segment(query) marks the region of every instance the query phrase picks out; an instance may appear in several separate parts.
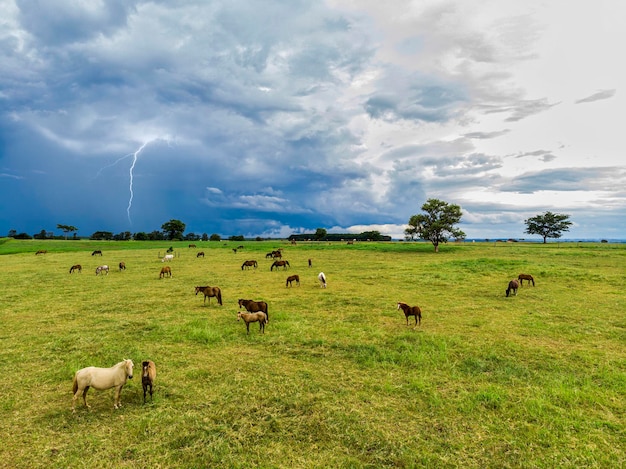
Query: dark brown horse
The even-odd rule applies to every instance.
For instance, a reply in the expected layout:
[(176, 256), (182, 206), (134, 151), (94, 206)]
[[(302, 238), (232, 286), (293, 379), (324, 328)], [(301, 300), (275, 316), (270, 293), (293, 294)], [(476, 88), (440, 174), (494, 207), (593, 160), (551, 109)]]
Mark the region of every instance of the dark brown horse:
[(197, 296), (199, 292), (203, 292), (204, 298), (203, 305), (206, 301), (207, 297), (209, 298), (209, 305), (211, 297), (216, 297), (219, 305), (223, 305), (222, 301), (222, 297), (220, 288), (216, 286), (213, 287), (209, 286), (195, 286), (195, 293)]
[(94, 250), (91, 255), (93, 256), (97, 255), (102, 256), (102, 251), (100, 250)]
[(529, 274), (520, 274), (518, 275), (518, 279), (521, 287), (522, 285), (523, 287), (523, 280), (527, 280), (529, 284), (532, 282), (532, 285), (535, 286), (535, 282), (533, 277)]
[(508, 287), (506, 290), (506, 297), (509, 297), (511, 291), (516, 297), (519, 284), (518, 280), (514, 279), (509, 282)]
[(405, 303), (399, 302), (397, 304), (397, 309), (402, 309), (405, 315), (406, 320), (406, 324), (408, 327), (408, 322), (409, 316), (415, 316), (415, 327), (419, 324), (421, 325), (421, 309), (417, 306), (410, 306)]
[(146, 394), (149, 387), (149, 392), (152, 402), (153, 394), (153, 388), (156, 376), (156, 367), (153, 361), (147, 360), (142, 362), (142, 382), (144, 401), (144, 405), (146, 401)]
[(267, 322), (269, 322), (268, 306), (266, 302), (262, 301), (258, 301), (242, 299), (239, 299), (238, 302), (239, 307), (244, 307), (249, 312), (261, 312), (265, 313), (267, 318)]
[(36, 253), (36, 255), (45, 254), (47, 253), (47, 250), (38, 250)]
[(71, 275), (74, 271), (78, 271), (80, 273), (82, 273), (82, 266), (79, 264), (75, 264), (77, 265), (73, 265), (70, 269), (69, 272)]
[(290, 265), (288, 261), (284, 260), (279, 260), (281, 261), (274, 261), (274, 262), (271, 266), (270, 270), (272, 271), (275, 266), (277, 268), (282, 266), (284, 270), (288, 268), (286, 267), (290, 267)]
[(256, 269), (258, 266), (258, 264), (256, 260), (247, 260), (242, 264), (241, 268), (243, 271), (245, 266), (246, 267), (249, 269), (250, 267), (254, 267)]
[(196, 257), (198, 258), (202, 257), (203, 258), (205, 257), (205, 253), (202, 251), (200, 252), (198, 252)]
[(170, 267), (168, 266), (164, 266), (166, 267), (162, 267), (159, 278), (163, 278), (169, 276), (171, 279), (172, 275), (172, 272)]
[(289, 276), (286, 280), (286, 287), (291, 286), (292, 286), (292, 282), (294, 282), (294, 280), (299, 287), (300, 285), (300, 280), (299, 275), (291, 275), (293, 276)]
[(119, 269), (120, 271), (125, 270), (126, 270), (126, 266), (125, 262), (120, 262), (119, 265)]
[(190, 244), (189, 243), (188, 248), (196, 248), (196, 245), (194, 244)]

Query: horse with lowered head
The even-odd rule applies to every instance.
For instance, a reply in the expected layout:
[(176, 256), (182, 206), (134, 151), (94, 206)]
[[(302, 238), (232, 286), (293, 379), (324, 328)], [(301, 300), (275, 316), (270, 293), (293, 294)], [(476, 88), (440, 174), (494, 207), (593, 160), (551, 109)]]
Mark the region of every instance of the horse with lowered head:
[(516, 297), (519, 284), (518, 280), (514, 279), (509, 282), (508, 287), (506, 290), (506, 297), (509, 297), (511, 291)]
[(75, 374), (73, 380), (73, 391), (72, 410), (75, 411), (75, 404), (81, 393), (86, 407), (90, 407), (86, 401), (86, 396), (90, 386), (97, 390), (106, 390), (115, 387), (114, 406), (115, 409), (121, 407), (121, 391), (127, 380), (133, 378), (133, 369), (134, 365), (131, 359), (126, 359), (110, 368), (101, 368), (92, 366), (78, 370)]
[(74, 265), (70, 268), (69, 273), (71, 274), (75, 271), (79, 272), (80, 274), (82, 271), (82, 266), (79, 264), (75, 264), (77, 265)]
[(292, 286), (292, 282), (296, 281), (297, 286), (300, 286), (300, 280), (299, 275), (292, 275), (286, 278), (286, 287)]
[(266, 302), (262, 301), (258, 301), (243, 299), (239, 299), (238, 302), (239, 307), (243, 307), (249, 312), (261, 312), (265, 313), (268, 323), (269, 321), (268, 306)]
[(287, 260), (280, 260), (278, 261), (274, 261), (270, 269), (272, 272), (275, 266), (278, 270), (278, 267), (283, 267), (284, 270), (291, 266)]
[(170, 267), (168, 266), (163, 266), (160, 272), (159, 278), (170, 277), (171, 279), (172, 275), (172, 272)]
[(201, 292), (204, 294), (204, 298), (203, 305), (206, 301), (207, 297), (209, 298), (209, 305), (211, 297), (216, 297), (219, 305), (223, 305), (222, 301), (222, 297), (220, 288), (216, 286), (195, 286), (195, 295)]
[(108, 275), (109, 271), (109, 266), (107, 265), (102, 265), (97, 267), (95, 273), (97, 274), (95, 275), (100, 275), (104, 273), (107, 275)]
[(242, 264), (241, 268), (243, 271), (245, 266), (246, 267), (249, 269), (250, 267), (254, 267), (256, 269), (258, 266), (258, 264), (256, 260), (247, 260)]

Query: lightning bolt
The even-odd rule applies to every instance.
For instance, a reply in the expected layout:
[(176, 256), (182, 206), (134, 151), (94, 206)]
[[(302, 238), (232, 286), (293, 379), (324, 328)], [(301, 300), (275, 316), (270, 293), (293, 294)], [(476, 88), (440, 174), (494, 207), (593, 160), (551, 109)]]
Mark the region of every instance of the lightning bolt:
[[(133, 172), (139, 155), (146, 146), (148, 145), (149, 141), (145, 141), (133, 154), (132, 152), (133, 160), (129, 170), (129, 190), (130, 194), (127, 209), (127, 216), (130, 224), (132, 225), (132, 221), (130, 211), (132, 207), (132, 203), (134, 195), (133, 188), (133, 179), (134, 175)], [(122, 159), (132, 155), (130, 154), (123, 157), (119, 159)], [(117, 163), (117, 161), (114, 163), (113, 164)]]

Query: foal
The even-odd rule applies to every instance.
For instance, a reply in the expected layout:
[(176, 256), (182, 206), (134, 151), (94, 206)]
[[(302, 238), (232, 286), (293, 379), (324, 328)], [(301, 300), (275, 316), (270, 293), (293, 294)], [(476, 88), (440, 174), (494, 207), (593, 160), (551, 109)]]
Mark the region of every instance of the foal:
[(248, 313), (250, 312), (243, 312), (239, 311), (237, 317), (238, 321), (242, 320), (246, 323), (247, 333), (249, 335), (249, 324), (252, 322), (259, 322), (260, 326), (260, 332), (264, 333), (264, 328), (267, 321), (267, 315), (262, 312)]
[(152, 402), (153, 394), (153, 387), (156, 376), (156, 367), (153, 361), (147, 360), (142, 362), (142, 383), (143, 389), (144, 405), (146, 401), (146, 393), (149, 387), (149, 392)]

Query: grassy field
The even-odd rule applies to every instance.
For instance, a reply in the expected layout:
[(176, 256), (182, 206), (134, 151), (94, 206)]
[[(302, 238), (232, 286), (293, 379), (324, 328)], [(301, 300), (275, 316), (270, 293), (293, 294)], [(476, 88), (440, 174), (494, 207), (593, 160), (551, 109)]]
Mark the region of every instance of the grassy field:
[[(477, 467), (625, 467), (626, 459), (626, 245), (569, 243), (485, 243), (444, 245), (436, 255), (431, 245), (418, 243), (290, 244), (278, 242), (197, 242), (198, 249), (188, 249), (187, 243), (0, 240), (0, 436), (0, 466), (13, 468), (58, 467), (158, 468), (163, 467), (282, 467), (286, 468)], [(73, 373), (84, 366), (111, 366), (125, 358), (154, 360), (158, 369), (154, 400), (144, 405), (139, 369), (122, 391), (123, 408), (113, 411), (113, 391), (89, 391), (90, 411), (81, 404), (71, 411)], [(238, 297), (267, 301), (271, 318), (263, 336), (254, 323), (249, 334), (236, 318)], [(193, 287), (204, 284), (221, 286), (225, 306), (205, 305)], [(424, 313), (421, 327), (407, 327), (402, 313), (395, 308), (398, 301), (419, 305)], [(522, 272), (533, 274), (538, 285), (521, 288), (516, 297), (504, 298), (507, 281)], [(266, 253), (281, 246), (292, 269), (271, 272)], [(159, 279), (160, 256), (173, 244), (172, 278)], [(284, 287), (288, 274), (300, 274), (302, 286)], [(101, 262), (113, 267), (108, 276), (97, 277), (94, 272)], [(316, 277), (321, 270), (328, 276), (328, 289), (321, 289)], [(257, 259), (258, 269), (240, 270), (246, 259)], [(68, 274), (69, 267), (78, 263), (84, 265), (82, 274)], [(129, 266), (123, 273), (115, 269), (120, 260)], [(103, 258), (90, 256), (93, 249), (103, 249)], [(46, 255), (34, 255), (37, 249), (48, 249)], [(198, 250), (206, 252), (206, 258), (195, 258)]]

